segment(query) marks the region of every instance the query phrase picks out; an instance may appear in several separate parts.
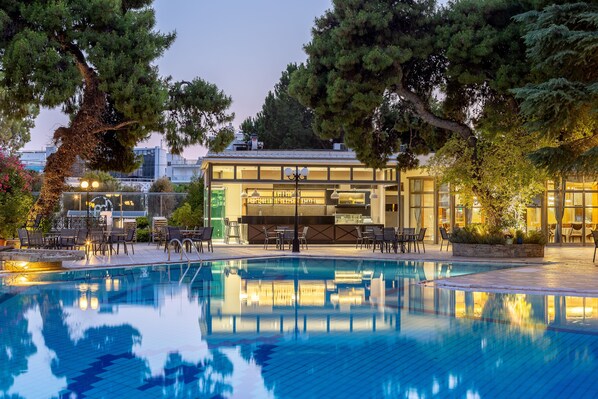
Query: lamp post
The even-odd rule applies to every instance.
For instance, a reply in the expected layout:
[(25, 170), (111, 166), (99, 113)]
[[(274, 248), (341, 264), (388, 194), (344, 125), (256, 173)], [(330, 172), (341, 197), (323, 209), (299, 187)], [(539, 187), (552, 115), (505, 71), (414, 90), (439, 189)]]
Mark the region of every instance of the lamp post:
[(89, 223), (90, 219), (88, 218), (90, 217), (89, 212), (89, 196), (90, 188), (94, 188), (94, 189), (99, 187), (99, 182), (95, 181), (90, 181), (84, 180), (80, 182), (80, 187), (86, 191), (86, 226), (88, 233), (90, 228)]
[(290, 180), (295, 180), (295, 205), (294, 228), (294, 236), (292, 248), (292, 253), (300, 253), (300, 246), (298, 234), (298, 188), (299, 180), (306, 180), (309, 172), (307, 167), (303, 167), (300, 172), (296, 165), (294, 172), (290, 167), (285, 168), (285, 176)]

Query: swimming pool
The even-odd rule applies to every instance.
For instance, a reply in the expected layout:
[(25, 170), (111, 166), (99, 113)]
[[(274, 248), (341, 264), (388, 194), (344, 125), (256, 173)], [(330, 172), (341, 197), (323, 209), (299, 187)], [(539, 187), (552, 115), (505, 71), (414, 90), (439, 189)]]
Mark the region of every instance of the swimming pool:
[(454, 291), (424, 287), (417, 282), (455, 275), (488, 271), (498, 266), (446, 263), (286, 258), (213, 262), (200, 265), (178, 265), (3, 276), (0, 287), (0, 394), (13, 398), (164, 398), (391, 398), (456, 397), (479, 398), (502, 397), (594, 397), (598, 391), (598, 299)]

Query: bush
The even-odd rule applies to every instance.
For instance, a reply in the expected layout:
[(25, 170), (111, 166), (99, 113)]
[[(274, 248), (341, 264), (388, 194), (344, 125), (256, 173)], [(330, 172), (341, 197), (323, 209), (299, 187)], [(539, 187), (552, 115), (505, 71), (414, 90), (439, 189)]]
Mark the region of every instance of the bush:
[(33, 199), (30, 193), (32, 179), (31, 175), (24, 170), (23, 166), (17, 157), (13, 156), (7, 156), (0, 149), (0, 237), (7, 239), (14, 238), (17, 234), (17, 229), (26, 224), (27, 219), (27, 215), (33, 204)]
[(137, 227), (140, 229), (144, 229), (148, 227), (149, 225), (149, 220), (148, 218), (144, 216), (145, 217), (140, 217), (136, 218)]
[(523, 243), (526, 244), (535, 244), (546, 245), (548, 241), (546, 235), (541, 231), (529, 231), (523, 238)]
[(146, 228), (137, 229), (136, 236), (137, 234), (137, 242), (149, 242), (150, 238), (150, 235), (149, 228), (146, 227)]
[(501, 233), (490, 233), (484, 230), (483, 228), (475, 226), (468, 226), (463, 228), (456, 228), (452, 234), (450, 241), (454, 243), (475, 244), (481, 244), (498, 245), (505, 244), (505, 236)]
[[(481, 226), (468, 226), (463, 228), (456, 228), (451, 236), (450, 241), (454, 243), (473, 244), (479, 244), (500, 245), (506, 243), (505, 237), (513, 238), (513, 234), (492, 233), (485, 231)], [(522, 238), (524, 244), (537, 244), (544, 245), (547, 243), (547, 239), (543, 232), (539, 231), (531, 231), (526, 234), (519, 230), (514, 235)]]

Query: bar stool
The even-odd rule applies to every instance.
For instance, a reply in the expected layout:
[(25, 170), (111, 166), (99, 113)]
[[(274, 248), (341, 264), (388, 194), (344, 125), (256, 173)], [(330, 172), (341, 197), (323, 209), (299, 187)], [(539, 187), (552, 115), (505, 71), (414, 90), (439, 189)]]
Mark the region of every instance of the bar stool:
[(241, 243), (240, 238), (240, 232), (239, 223), (236, 221), (230, 221), (228, 225), (228, 232), (226, 242), (229, 243), (230, 238), (235, 238), (238, 244), (240, 244)]
[(229, 242), (230, 224), (229, 220), (228, 218), (224, 218), (224, 241), (227, 245)]

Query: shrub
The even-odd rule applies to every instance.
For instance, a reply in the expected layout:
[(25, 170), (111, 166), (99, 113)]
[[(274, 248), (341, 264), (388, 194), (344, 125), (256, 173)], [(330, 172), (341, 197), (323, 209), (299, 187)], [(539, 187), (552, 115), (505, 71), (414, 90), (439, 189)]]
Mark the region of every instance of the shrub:
[(136, 235), (137, 239), (137, 242), (149, 242), (150, 236), (149, 228), (146, 227), (146, 228), (137, 229)]
[(137, 217), (136, 219), (137, 227), (140, 229), (144, 229), (148, 227), (149, 225), (149, 220), (147, 217), (143, 216), (144, 217)]
[(526, 244), (535, 244), (546, 245), (548, 241), (546, 235), (541, 231), (529, 231), (523, 238), (523, 243)]
[(32, 179), (30, 174), (24, 170), (23, 166), (16, 156), (7, 156), (0, 149), (0, 237), (9, 239), (16, 236), (18, 227), (26, 225), (27, 215), (33, 203), (32, 197), (30, 193)]
[(501, 233), (490, 233), (486, 231), (481, 227), (475, 226), (468, 226), (463, 228), (456, 228), (451, 236), (451, 242), (455, 243), (474, 244), (483, 244), (496, 245), (505, 244), (505, 236)]

